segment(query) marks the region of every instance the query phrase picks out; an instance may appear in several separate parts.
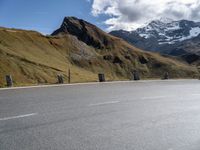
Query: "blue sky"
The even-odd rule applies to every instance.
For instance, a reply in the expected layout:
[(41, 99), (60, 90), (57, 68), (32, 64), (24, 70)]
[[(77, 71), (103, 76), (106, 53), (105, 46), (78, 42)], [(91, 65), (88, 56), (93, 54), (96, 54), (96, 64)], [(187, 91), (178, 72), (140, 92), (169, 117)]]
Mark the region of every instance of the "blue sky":
[(155, 19), (163, 18), (167, 18), (175, 20), (185, 19), (200, 22), (200, 0), (0, 0), (0, 26), (6, 27), (26, 29), (36, 30), (45, 34), (50, 34), (60, 26), (64, 17), (67, 16), (74, 16), (83, 19), (92, 23), (96, 25), (102, 29), (107, 31), (116, 30), (122, 29), (131, 31)]
[(51, 33), (60, 26), (65, 16), (74, 16), (79, 18), (84, 19), (98, 26), (103, 29), (107, 28), (106, 27), (103, 22), (105, 19), (104, 15), (102, 15), (98, 17), (94, 17), (91, 13), (92, 2), (88, 2), (88, 0), (0, 0), (0, 26), (12, 28), (28, 29), (35, 30), (41, 32), (45, 34), (49, 34)]

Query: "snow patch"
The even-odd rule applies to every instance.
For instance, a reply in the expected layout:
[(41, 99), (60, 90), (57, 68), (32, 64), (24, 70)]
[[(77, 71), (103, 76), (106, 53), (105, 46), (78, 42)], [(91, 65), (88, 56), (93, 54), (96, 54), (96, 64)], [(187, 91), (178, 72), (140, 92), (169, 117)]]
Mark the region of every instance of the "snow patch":
[(139, 34), (140, 36), (146, 39), (150, 37), (148, 34)]
[(191, 28), (189, 35), (184, 37), (178, 36), (180, 37), (172, 37), (166, 36), (167, 40), (166, 38), (166, 41), (162, 42), (159, 42), (159, 45), (168, 44), (175, 44), (175, 42), (182, 42), (182, 41), (190, 39), (196, 37), (200, 34), (200, 27), (193, 27), (195, 28)]
[(200, 33), (200, 28), (198, 27), (194, 27), (196, 28), (192, 28), (190, 31), (190, 33), (191, 37), (195, 37), (199, 35)]
[(179, 41), (182, 41), (196, 37), (200, 34), (200, 28), (199, 27), (195, 27), (190, 30), (190, 35), (185, 37), (180, 38)]
[(151, 22), (146, 26), (142, 28), (138, 28), (138, 29), (134, 31), (139, 34), (142, 37), (146, 39), (151, 38), (157, 39), (158, 43), (158, 44), (162, 45), (163, 44), (174, 44), (177, 42), (181, 42), (198, 36), (199, 34), (200, 36), (200, 25), (198, 24), (192, 23), (188, 21), (189, 22), (184, 23), (184, 25), (181, 24), (181, 21), (174, 21), (166, 18), (162, 18), (159, 20), (155, 20)]

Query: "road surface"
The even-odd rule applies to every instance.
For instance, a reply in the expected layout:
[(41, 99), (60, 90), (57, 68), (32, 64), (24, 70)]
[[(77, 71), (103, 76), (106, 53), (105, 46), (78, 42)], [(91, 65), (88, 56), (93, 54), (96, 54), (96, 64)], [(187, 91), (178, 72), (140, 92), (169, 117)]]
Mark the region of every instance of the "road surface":
[(30, 88), (22, 89), (0, 90), (0, 150), (200, 150), (200, 80), (178, 80), (176, 81), (151, 81), (129, 82), (106, 83), (49, 87)]

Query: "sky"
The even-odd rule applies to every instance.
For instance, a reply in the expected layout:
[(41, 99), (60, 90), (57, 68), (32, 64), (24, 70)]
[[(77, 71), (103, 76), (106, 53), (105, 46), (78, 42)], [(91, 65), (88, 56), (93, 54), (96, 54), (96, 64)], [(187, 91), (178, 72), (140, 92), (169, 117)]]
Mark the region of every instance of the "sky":
[(127, 30), (133, 30), (139, 27), (152, 20), (162, 18), (169, 18), (174, 20), (187, 19), (187, 20), (200, 21), (200, 0), (0, 0), (0, 26), (14, 28), (26, 29), (31, 30), (35, 30), (40, 32), (44, 34), (50, 34), (60, 26), (65, 16), (74, 16), (83, 19), (92, 23), (104, 30), (107, 31), (122, 29)]
[(74, 16), (79, 18), (84, 19), (92, 23), (93, 23), (103, 29), (107, 28), (106, 27), (104, 23), (102, 22), (107, 18), (102, 15), (98, 17), (93, 16), (91, 12), (92, 3), (87, 0), (0, 0), (0, 26), (5, 27), (25, 29), (35, 30), (41, 32), (45, 34), (50, 34), (55, 30), (59, 28), (65, 16)]

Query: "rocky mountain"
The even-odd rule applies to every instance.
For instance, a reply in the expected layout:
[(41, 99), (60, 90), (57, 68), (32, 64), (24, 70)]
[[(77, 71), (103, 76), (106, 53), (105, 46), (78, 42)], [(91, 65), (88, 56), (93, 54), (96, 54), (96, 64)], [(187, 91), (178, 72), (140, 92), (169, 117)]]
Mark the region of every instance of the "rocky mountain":
[(169, 72), (170, 78), (190, 78), (197, 77), (198, 71), (195, 67), (187, 64), (174, 58), (168, 57), (164, 57), (158, 54), (150, 52), (146, 52), (133, 46), (121, 39), (108, 34), (95, 26), (83, 20), (72, 17), (66, 17), (63, 21), (62, 26), (50, 36), (46, 36), (34, 31), (20, 30), (16, 29), (0, 28), (0, 87), (5, 86), (5, 75), (12, 74), (15, 85), (43, 84), (56, 83), (58, 74), (62, 74), (66, 80), (68, 76), (67, 70), (71, 68), (71, 82), (80, 82), (97, 81), (97, 73), (105, 73), (107, 80), (126, 80), (132, 78), (132, 73), (134, 70), (138, 70), (142, 78), (161, 78), (165, 72)]
[(190, 54), (199, 55), (200, 49), (200, 45), (198, 45), (198, 44), (200, 40), (200, 23), (198, 22), (189, 21), (185, 20), (176, 21), (168, 20), (164, 19), (166, 20), (156, 20), (151, 22), (147, 25), (134, 31), (129, 32), (121, 30), (117, 31), (113, 31), (109, 34), (122, 38), (132, 44), (140, 48), (145, 50), (158, 52), (175, 56), (190, 55)]
[(52, 33), (53, 37), (55, 35), (61, 35), (70, 34), (75, 36), (80, 40), (85, 43), (94, 47), (100, 49), (107, 47), (112, 46), (113, 43), (112, 42), (113, 37), (106, 33), (101, 30), (92, 24), (81, 19), (78, 19), (74, 17), (65, 17), (61, 26), (61, 27)]

